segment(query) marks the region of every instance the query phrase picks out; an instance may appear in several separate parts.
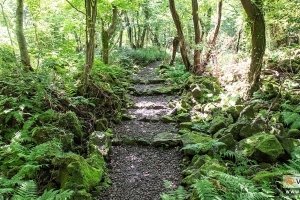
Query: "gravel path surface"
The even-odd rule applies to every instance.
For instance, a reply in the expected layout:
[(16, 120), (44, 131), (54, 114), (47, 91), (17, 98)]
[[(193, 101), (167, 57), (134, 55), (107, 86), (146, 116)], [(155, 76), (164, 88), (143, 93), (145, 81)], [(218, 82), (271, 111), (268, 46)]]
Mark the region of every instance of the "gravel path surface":
[[(181, 169), (179, 165), (182, 159), (182, 155), (178, 151), (179, 147), (165, 149), (161, 147), (157, 148), (150, 146), (135, 146), (122, 145), (118, 146), (113, 146), (111, 150), (109, 167), (110, 169), (109, 176), (112, 181), (112, 185), (104, 191), (98, 199), (105, 200), (160, 200), (160, 194), (169, 190), (164, 187), (164, 181), (169, 181), (174, 189), (180, 185), (181, 179)], [(173, 109), (167, 106), (178, 99), (178, 96), (168, 96), (164, 95), (150, 96), (143, 95), (138, 97), (134, 96), (129, 96), (135, 104), (133, 107), (127, 109), (127, 113), (135, 117), (131, 120), (123, 121), (114, 128), (114, 132), (115, 138), (122, 140), (123, 138), (140, 139), (145, 139), (151, 141), (158, 134), (164, 132), (169, 132), (174, 133), (178, 132), (176, 125), (169, 123), (163, 123), (159, 121), (159, 117), (167, 114)], [(138, 73), (133, 75), (132, 78), (139, 79), (146, 83), (155, 80), (161, 79), (154, 71), (161, 62), (155, 62), (146, 67), (142, 68)], [(137, 84), (132, 86), (140, 91), (152, 90), (158, 87), (164, 86), (163, 82), (158, 84)], [(150, 119), (156, 118), (155, 122)]]

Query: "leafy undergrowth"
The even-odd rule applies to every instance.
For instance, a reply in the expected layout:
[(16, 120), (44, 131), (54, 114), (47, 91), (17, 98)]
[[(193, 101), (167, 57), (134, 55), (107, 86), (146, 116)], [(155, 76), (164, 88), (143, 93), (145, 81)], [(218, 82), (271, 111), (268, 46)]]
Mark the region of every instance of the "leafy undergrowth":
[(114, 63), (122, 67), (129, 68), (130, 68), (135, 65), (141, 66), (145, 66), (155, 61), (159, 61), (169, 57), (167, 53), (160, 50), (156, 47), (145, 47), (147, 48), (140, 49), (136, 49), (136, 50), (128, 48), (121, 48), (112, 52), (112, 56), (114, 59)]
[[(9, 60), (6, 55), (2, 54), (0, 81), (0, 160), (0, 199), (67, 199), (71, 197), (77, 199), (91, 199), (91, 193), (94, 187), (106, 184), (104, 156), (93, 150), (90, 136), (93, 131), (106, 131), (112, 124), (121, 121), (121, 110), (125, 100), (124, 96), (126, 92), (126, 76), (129, 72), (117, 66), (107, 66), (99, 61), (96, 62), (91, 74), (91, 78), (87, 96), (78, 96), (77, 91), (79, 72), (73, 71), (65, 67), (63, 71), (58, 71), (53, 67), (46, 67), (39, 69), (32, 73), (25, 73), (19, 69), (14, 59)], [(79, 168), (77, 172), (72, 173), (72, 167)], [(90, 181), (84, 180), (85, 175)], [(99, 177), (92, 182), (93, 177)]]
[[(226, 90), (231, 86), (221, 87), (218, 80), (212, 77), (197, 77), (184, 73), (184, 67), (166, 67), (162, 66), (159, 71), (166, 77), (172, 79), (173, 74), (177, 75), (172, 81), (176, 83), (181, 83), (184, 89), (181, 99), (176, 106), (175, 117), (179, 123), (181, 136), (183, 144), (181, 151), (185, 156), (183, 162), (183, 176), (182, 185), (176, 190), (171, 190), (167, 193), (160, 194), (163, 200), (208, 199), (234, 200), (239, 199), (300, 199), (295, 193), (300, 192), (289, 187), (288, 182), (285, 181), (284, 176), (289, 177), (300, 174), (300, 111), (297, 79), (292, 77), (278, 78), (268, 75), (263, 76), (261, 89), (255, 93), (252, 99), (244, 100), (238, 92), (233, 90)], [(233, 86), (239, 84), (237, 79), (230, 79), (227, 83), (231, 81)], [(181, 116), (185, 116), (185, 120), (178, 120)]]
[(0, 199), (92, 199), (93, 194), (97, 195), (110, 182), (105, 165), (105, 158), (110, 147), (109, 139), (112, 135), (109, 128), (122, 120), (122, 110), (127, 101), (126, 90), (129, 85), (128, 80), (133, 64), (142, 66), (161, 58), (165, 55), (154, 48), (143, 50), (122, 51), (111, 65), (106, 65), (99, 60), (95, 61), (90, 78), (90, 82), (85, 96), (78, 95), (77, 89), (80, 83), (80, 75), (78, 58), (70, 56), (46, 56), (41, 60), (41, 64), (35, 72), (25, 73), (20, 69), (9, 46), (2, 46), (0, 50), (4, 52), (0, 57), (1, 70), (0, 77), (0, 145)]

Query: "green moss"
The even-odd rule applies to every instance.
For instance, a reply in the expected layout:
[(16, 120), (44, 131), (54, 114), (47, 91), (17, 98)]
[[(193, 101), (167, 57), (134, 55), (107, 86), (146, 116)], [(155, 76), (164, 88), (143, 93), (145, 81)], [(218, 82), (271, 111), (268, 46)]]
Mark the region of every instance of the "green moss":
[(300, 131), (297, 129), (290, 129), (287, 134), (286, 136), (290, 138), (300, 139)]
[(95, 130), (98, 131), (105, 131), (108, 127), (108, 120), (106, 118), (102, 118), (97, 120), (96, 119), (95, 126)]
[(162, 116), (160, 120), (165, 123), (175, 122), (175, 121), (172, 117), (165, 115), (166, 116)]
[(261, 171), (256, 174), (251, 180), (258, 184), (269, 183), (276, 183), (274, 182), (282, 180), (282, 176), (286, 174), (290, 174), (286, 171), (282, 171), (281, 170), (273, 172), (267, 171)]
[(216, 159), (209, 159), (211, 160), (207, 160), (200, 168), (200, 172), (205, 175), (209, 175), (214, 174), (217, 172), (225, 172), (223, 173), (227, 172), (227, 167), (220, 164), (220, 162)]
[(281, 142), (281, 144), (284, 149), (287, 153), (291, 155), (291, 154), (294, 150), (296, 147), (300, 146), (300, 142), (299, 139), (289, 138), (283, 138)]
[[(71, 153), (65, 155), (61, 157), (57, 157), (53, 159), (53, 164), (59, 167), (59, 178), (58, 182), (60, 183), (63, 190), (76, 188), (81, 189), (88, 191), (95, 186), (101, 181), (103, 173), (103, 160), (98, 155), (94, 155), (89, 159), (85, 160), (82, 156)], [(92, 167), (88, 162), (95, 162)]]
[(274, 135), (272, 135), (265, 133), (258, 133), (248, 138), (244, 139), (239, 142), (239, 150), (240, 150), (247, 156), (258, 161), (265, 162), (272, 162), (276, 161), (277, 158), (284, 154), (284, 151), (280, 143)]
[(77, 142), (81, 142), (84, 134), (82, 130), (81, 125), (75, 113), (71, 111), (69, 111), (64, 114), (61, 114), (59, 117), (58, 124), (59, 126), (64, 128), (64, 129), (68, 130), (74, 134), (75, 138), (76, 141), (77, 139)]
[(191, 122), (184, 122), (180, 123), (180, 128), (184, 128), (191, 129), (193, 125), (193, 123)]
[(43, 126), (41, 127), (36, 127), (33, 132), (32, 135), (32, 136), (38, 144), (41, 144), (49, 141), (56, 140), (60, 141), (62, 145), (64, 151), (72, 151), (74, 148), (74, 136), (73, 134), (62, 129), (57, 128), (52, 126)]
[(190, 122), (191, 120), (191, 115), (188, 113), (182, 113), (178, 115), (177, 114), (176, 119), (180, 122)]
[(224, 116), (227, 114), (216, 112), (218, 113), (214, 114), (214, 117), (211, 123), (209, 130), (210, 133), (213, 134), (217, 132), (219, 130), (226, 127), (230, 124), (233, 123), (233, 119), (231, 115), (227, 116)]

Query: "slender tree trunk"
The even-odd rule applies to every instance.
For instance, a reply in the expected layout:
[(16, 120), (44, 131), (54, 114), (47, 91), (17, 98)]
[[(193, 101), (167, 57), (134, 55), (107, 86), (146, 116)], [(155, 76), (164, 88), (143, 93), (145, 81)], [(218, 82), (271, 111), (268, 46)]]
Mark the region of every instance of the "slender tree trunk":
[(209, 49), (204, 58), (201, 62), (200, 66), (197, 69), (196, 67), (195, 74), (198, 75), (202, 75), (205, 71), (208, 64), (211, 58), (212, 54), (212, 52), (215, 48), (216, 42), (220, 27), (222, 14), (222, 0), (218, 2), (218, 15), (217, 24), (216, 24), (213, 37), (209, 45)]
[(241, 2), (248, 17), (250, 21), (251, 31), (251, 45), (252, 43), (251, 60), (250, 69), (248, 75), (248, 80), (250, 84), (250, 88), (248, 92), (249, 95), (252, 96), (254, 92), (258, 90), (259, 89), (261, 69), (263, 60), (263, 55), (264, 57), (266, 43), (265, 32), (265, 23), (263, 13), (260, 8), (263, 4), (261, 0), (256, 1), (254, 2), (250, 0), (241, 0)]
[(175, 24), (177, 31), (178, 36), (180, 43), (180, 50), (183, 62), (187, 71), (190, 71), (191, 67), (191, 65), (187, 55), (186, 44), (185, 45), (185, 40), (181, 24), (178, 14), (176, 10), (175, 4), (174, 0), (169, 0), (169, 5), (173, 20)]
[(125, 14), (125, 20), (127, 28), (127, 32), (130, 45), (131, 48), (133, 48), (133, 38), (132, 29), (129, 18), (127, 12)]
[(85, 0), (86, 20), (86, 31), (85, 29), (86, 35), (86, 55), (84, 69), (82, 80), (82, 87), (81, 87), (79, 92), (83, 95), (87, 92), (86, 91), (88, 84), (90, 74), (94, 61), (95, 41), (95, 30), (97, 11), (97, 0)]
[(24, 1), (22, 0), (17, 0), (16, 19), (16, 34), (19, 47), (20, 54), (21, 60), (22, 65), (23, 65), (25, 70), (28, 71), (33, 71), (33, 68), (31, 67), (29, 54), (28, 51), (26, 41), (24, 34), (23, 25), (23, 19)]
[(118, 16), (118, 10), (116, 6), (113, 6), (113, 11), (112, 9), (113, 14), (112, 18), (112, 22), (108, 29), (106, 31), (104, 27), (104, 22), (102, 19), (102, 35), (101, 33), (102, 41), (102, 58), (104, 63), (107, 64), (108, 64), (109, 60), (109, 42), (112, 36), (116, 29), (117, 22)]
[[(4, 22), (6, 26), (10, 41), (12, 47), (13, 45), (14, 47), (13, 42), (13, 41), (9, 27), (9, 25), (5, 14), (3, 4), (4, 6), (5, 1), (1, 2), (3, 3), (0, 3), (2, 13), (4, 21)], [(16, 56), (15, 53), (14, 49), (13, 52), (14, 56)]]
[(200, 47), (199, 47), (201, 40), (201, 35), (199, 23), (198, 8), (198, 4), (197, 0), (192, 0), (192, 11), (194, 27), (195, 38), (194, 39), (195, 43), (194, 56), (194, 68), (196, 68), (196, 69), (200, 67), (201, 60)]
[(173, 40), (173, 47), (171, 59), (170, 59), (169, 64), (171, 67), (174, 63), (174, 62), (176, 55), (177, 50), (180, 42), (179, 43), (179, 38), (177, 37), (176, 36)]

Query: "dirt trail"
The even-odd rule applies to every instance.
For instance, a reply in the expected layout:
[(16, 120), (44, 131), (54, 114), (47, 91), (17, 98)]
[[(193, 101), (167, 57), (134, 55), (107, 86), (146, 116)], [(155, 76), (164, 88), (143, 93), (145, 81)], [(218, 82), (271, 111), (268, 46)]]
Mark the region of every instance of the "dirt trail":
[(170, 135), (176, 135), (178, 131), (176, 124), (170, 123), (163, 123), (160, 118), (164, 115), (170, 113), (172, 109), (168, 107), (168, 103), (176, 100), (179, 97), (165, 94), (153, 95), (151, 91), (159, 87), (167, 87), (166, 83), (154, 72), (160, 62), (155, 62), (146, 67), (140, 69), (138, 73), (132, 76), (133, 79), (138, 79), (139, 83), (131, 86), (136, 92), (129, 96), (134, 103), (133, 106), (127, 109), (127, 114), (133, 116), (132, 120), (123, 121), (113, 129), (115, 136), (108, 165), (110, 169), (109, 175), (112, 181), (112, 185), (98, 198), (102, 200), (156, 200), (161, 199), (160, 194), (169, 190), (164, 187), (164, 181), (170, 181), (172, 188), (176, 188), (180, 185), (181, 179), (181, 168), (178, 166), (182, 159), (177, 147), (166, 148), (164, 143), (154, 143), (156, 137), (160, 134), (166, 133)]

